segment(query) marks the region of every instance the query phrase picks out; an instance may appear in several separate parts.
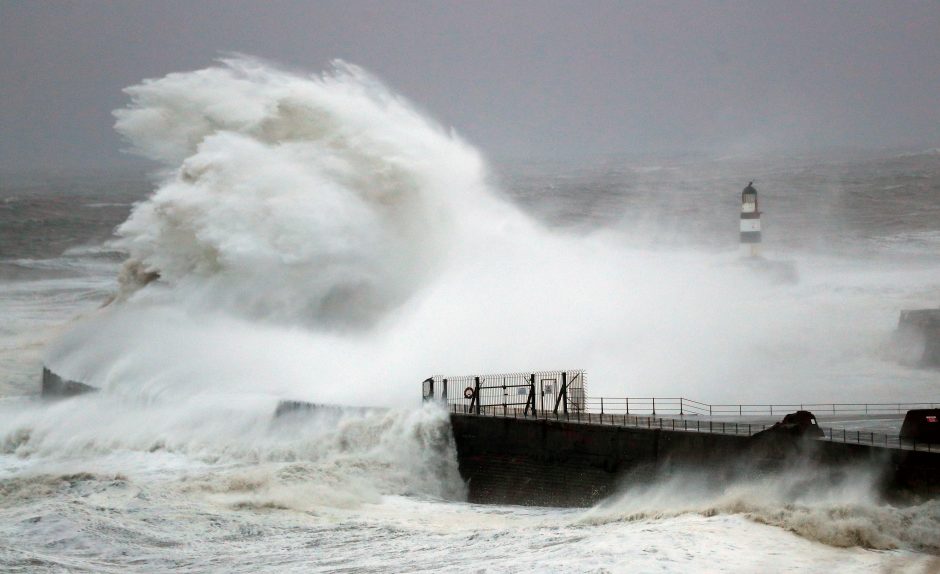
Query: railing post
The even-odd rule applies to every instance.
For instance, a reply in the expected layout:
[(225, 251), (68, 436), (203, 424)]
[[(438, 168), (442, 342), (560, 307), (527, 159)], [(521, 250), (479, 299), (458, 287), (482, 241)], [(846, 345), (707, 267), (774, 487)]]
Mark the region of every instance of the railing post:
[(656, 397), (652, 398), (652, 416), (656, 416), (655, 403), (655, 398)]
[(600, 399), (601, 413), (602, 417), (604, 413), (604, 400), (602, 396)]
[(447, 400), (447, 379), (441, 379), (441, 400), (445, 402), (446, 404)]
[(531, 399), (533, 416), (537, 417), (537, 413), (535, 403), (536, 394), (535, 387), (535, 373), (530, 374), (530, 395)]
[(566, 415), (568, 411), (567, 400), (567, 372), (563, 370), (562, 375), (562, 383), (561, 388), (555, 403), (554, 409), (554, 413), (557, 415), (559, 403), (563, 403), (563, 410)]
[[(563, 411), (567, 416), (568, 410), (568, 388), (567, 373), (565, 370), (562, 374), (563, 388)], [(583, 386), (583, 380), (582, 382), (582, 388)]]
[(480, 377), (476, 376), (474, 379), (475, 386), (474, 395), (476, 402), (476, 413), (478, 416), (481, 412), (480, 382)]
[(628, 396), (625, 400), (626, 414), (629, 415), (629, 399)]
[(680, 398), (680, 417), (684, 417), (683, 403), (683, 399), (681, 396)]

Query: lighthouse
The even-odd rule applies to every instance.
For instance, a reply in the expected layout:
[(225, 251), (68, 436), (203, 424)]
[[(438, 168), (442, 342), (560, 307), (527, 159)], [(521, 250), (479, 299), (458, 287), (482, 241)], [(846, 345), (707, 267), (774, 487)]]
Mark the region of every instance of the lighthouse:
[(760, 255), (761, 235), (761, 226), (760, 217), (761, 213), (759, 209), (756, 189), (753, 186), (753, 181), (749, 183), (742, 193), (742, 200), (740, 222), (740, 240), (742, 253), (747, 256), (756, 257)]

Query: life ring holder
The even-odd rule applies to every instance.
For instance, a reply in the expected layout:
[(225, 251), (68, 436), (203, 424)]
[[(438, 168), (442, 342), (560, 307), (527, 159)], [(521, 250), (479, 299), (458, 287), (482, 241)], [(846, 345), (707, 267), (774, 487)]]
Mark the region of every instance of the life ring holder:
[(463, 394), (466, 399), (472, 399), (475, 393), (473, 388), (468, 386), (469, 387), (466, 387)]

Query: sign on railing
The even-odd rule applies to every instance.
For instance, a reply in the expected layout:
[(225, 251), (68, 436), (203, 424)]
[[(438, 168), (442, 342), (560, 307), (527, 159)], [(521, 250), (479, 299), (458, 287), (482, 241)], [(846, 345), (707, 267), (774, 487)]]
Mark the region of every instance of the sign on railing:
[(556, 371), (460, 376), (434, 376), (423, 381), (423, 400), (440, 400), (449, 405), (453, 405), (457, 411), (477, 414), (494, 409), (501, 409), (507, 413), (518, 410), (526, 414), (535, 414), (543, 412), (561, 413), (580, 412), (586, 410), (585, 374), (583, 370)]

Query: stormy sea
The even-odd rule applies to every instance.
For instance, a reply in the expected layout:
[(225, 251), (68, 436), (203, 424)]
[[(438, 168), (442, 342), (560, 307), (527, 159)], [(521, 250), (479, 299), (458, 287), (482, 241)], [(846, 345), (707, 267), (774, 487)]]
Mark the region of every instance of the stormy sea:
[[(0, 193), (0, 571), (5, 572), (789, 572), (940, 571), (940, 500), (886, 501), (864, 471), (833, 482), (829, 477), (774, 475), (717, 485), (690, 474), (631, 484), (591, 509), (468, 504), (445, 411), (421, 400), (421, 381), (430, 375), (586, 368), (589, 397), (680, 396), (711, 403), (938, 402), (940, 372), (921, 368), (892, 343), (900, 309), (940, 307), (940, 149), (624, 156), (561, 161), (488, 160), (482, 151), (359, 68), (343, 63), (321, 75), (305, 75), (239, 56), (199, 71), (172, 74), (129, 87), (114, 120), (130, 151), (153, 161), (149, 173), (45, 171), (1, 174)], [(794, 272), (778, 278), (742, 264), (738, 234), (741, 189), (751, 180), (759, 192), (766, 260), (785, 262)], [(39, 395), (42, 365), (99, 391), (69, 399), (43, 400)], [(327, 410), (300, 417), (273, 417), (281, 399), (373, 409)]]

